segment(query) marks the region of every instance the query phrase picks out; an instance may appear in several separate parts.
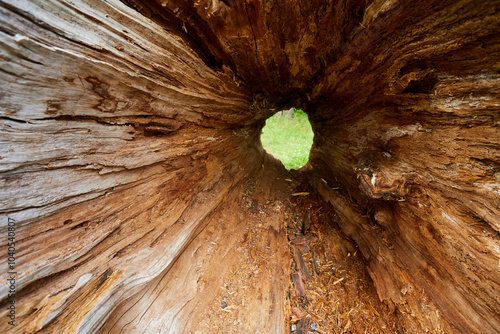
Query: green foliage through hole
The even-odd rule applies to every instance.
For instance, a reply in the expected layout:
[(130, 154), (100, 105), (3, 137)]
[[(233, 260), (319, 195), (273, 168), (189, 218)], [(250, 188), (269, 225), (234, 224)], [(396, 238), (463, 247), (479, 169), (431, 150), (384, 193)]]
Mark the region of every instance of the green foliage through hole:
[(262, 131), (261, 139), (264, 149), (269, 153), (281, 161), (287, 169), (297, 169), (303, 166), (307, 163), (311, 146), (313, 142), (313, 132), (307, 116), (302, 110), (293, 109), (293, 116), (291, 118), (278, 113), (267, 120), (265, 126)]

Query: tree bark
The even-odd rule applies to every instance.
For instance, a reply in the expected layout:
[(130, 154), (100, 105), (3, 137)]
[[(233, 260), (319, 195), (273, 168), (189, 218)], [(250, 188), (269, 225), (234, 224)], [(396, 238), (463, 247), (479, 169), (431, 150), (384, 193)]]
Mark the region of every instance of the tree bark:
[[(336, 213), (340, 230), (358, 245), (380, 300), (406, 325), (415, 321), (414, 332), (496, 333), (500, 327), (500, 113), (500, 3), (496, 1), (286, 1), (139, 0), (115, 1), (1, 0), (0, 5), (0, 83), (0, 168), (1, 254), (12, 252), (0, 265), (7, 278), (14, 277), (15, 284), (0, 284), (0, 328), (15, 333), (216, 332), (211, 311), (221, 291), (237, 279), (248, 287), (237, 291), (246, 302), (233, 306), (241, 311), (229, 332), (286, 333), (287, 297), (291, 272), (284, 220), (290, 196), (286, 170), (263, 150), (259, 137), (266, 118), (278, 111), (297, 106), (308, 113), (315, 135), (309, 162), (300, 172)], [(15, 303), (15, 327), (8, 323), (13, 299)], [(271, 209), (261, 206), (270, 201), (284, 203)]]

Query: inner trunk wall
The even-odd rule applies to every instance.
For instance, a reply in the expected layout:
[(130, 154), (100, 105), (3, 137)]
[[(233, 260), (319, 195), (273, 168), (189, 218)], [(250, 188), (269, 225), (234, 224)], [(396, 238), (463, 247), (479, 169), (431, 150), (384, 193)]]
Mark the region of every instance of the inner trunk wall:
[[(497, 332), (499, 327), (499, 219), (499, 67), (498, 3), (489, 1), (311, 1), (307, 4), (273, 2), (183, 3), (169, 0), (164, 8), (149, 1), (110, 2), (78, 1), (70, 3), (18, 1), (1, 5), (3, 59), (8, 61), (0, 75), (3, 85), (2, 106), (2, 214), (18, 221), (18, 295), (20, 330), (31, 332), (63, 328), (69, 332), (96, 330), (122, 304), (160, 276), (184, 254), (214, 208), (224, 205), (225, 197), (243, 178), (259, 171), (265, 158), (257, 138), (264, 119), (286, 104), (305, 105), (316, 134), (307, 173), (311, 184), (336, 209), (342, 230), (360, 246), (379, 295), (392, 309), (414, 314), (425, 327), (436, 331), (449, 325), (457, 332)], [(431, 299), (445, 319), (433, 317), (419, 303), (424, 294)], [(1, 285), (1, 317), (6, 319), (7, 288)], [(7, 232), (7, 217), (0, 223), (2, 235)], [(205, 37), (183, 42), (190, 34)], [(212, 61), (198, 55), (211, 52)], [(141, 13), (157, 9), (146, 18)], [(197, 49), (191, 43), (206, 43)], [(175, 28), (165, 31), (166, 22)]]
[[(310, 181), (322, 196), (332, 204), (340, 214), (341, 229), (358, 244), (368, 264), (370, 274), (380, 297), (413, 314), (425, 315), (419, 301), (425, 293), (431, 298), (455, 331), (466, 332), (497, 331), (498, 317), (482, 318), (489, 308), (498, 308), (498, 255), (495, 250), (498, 242), (497, 224), (499, 198), (495, 192), (487, 191), (480, 184), (498, 184), (497, 178), (487, 165), (465, 156), (469, 153), (476, 157), (491, 153), (490, 139), (498, 143), (498, 130), (487, 123), (464, 129), (453, 120), (443, 121), (441, 116), (423, 118), (418, 112), (405, 110), (417, 121), (411, 126), (393, 118), (394, 110), (385, 111), (374, 110), (353, 124), (344, 124), (340, 121), (315, 126), (317, 138), (329, 138), (313, 146), (308, 173)], [(460, 147), (460, 143), (476, 134), (473, 147)], [(433, 326), (430, 314), (422, 317), (429, 327)], [(439, 93), (432, 97), (435, 108), (439, 103)], [(482, 169), (482, 176), (470, 174), (476, 168)], [(485, 111), (473, 110), (468, 121), (475, 119), (474, 115)], [(471, 313), (475, 313), (476, 324), (470, 320)], [(389, 124), (380, 122), (381, 118), (391, 120)], [(406, 292), (410, 285), (412, 293)], [(485, 266), (476, 266), (479, 261)]]

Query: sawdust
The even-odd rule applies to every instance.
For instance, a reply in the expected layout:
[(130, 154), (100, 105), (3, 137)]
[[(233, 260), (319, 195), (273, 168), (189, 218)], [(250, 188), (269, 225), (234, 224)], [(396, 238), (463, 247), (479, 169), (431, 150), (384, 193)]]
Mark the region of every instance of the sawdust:
[[(305, 182), (300, 180), (300, 173), (287, 180), (290, 188), (288, 196), (266, 201), (269, 196), (250, 181), (243, 194), (245, 219), (249, 219), (244, 241), (237, 250), (239, 255), (238, 264), (226, 278), (210, 309), (205, 311), (205, 332), (216, 333), (246, 333), (244, 325), (250, 321), (263, 321), (251, 318), (257, 313), (252, 308), (267, 305), (272, 309), (281, 305), (273, 305), (279, 300), (272, 297), (280, 289), (284, 294), (284, 328), (286, 333), (396, 333), (405, 331), (398, 320), (398, 314), (394, 307), (380, 301), (367, 270), (365, 262), (356, 245), (338, 230), (335, 213)], [(279, 246), (268, 244), (269, 226), (279, 224), (279, 229), (285, 230), (288, 241)], [(275, 265), (290, 266), (282, 271), (285, 277), (278, 277)], [(308, 193), (300, 196), (289, 196), (297, 193)]]

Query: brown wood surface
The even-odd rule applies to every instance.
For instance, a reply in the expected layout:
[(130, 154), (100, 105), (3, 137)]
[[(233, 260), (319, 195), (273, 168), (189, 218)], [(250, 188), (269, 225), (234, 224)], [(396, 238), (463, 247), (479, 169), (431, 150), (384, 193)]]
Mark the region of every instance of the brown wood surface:
[[(142, 332), (181, 333), (204, 332), (287, 333), (291, 309), (287, 297), (293, 266), (284, 226), (295, 208), (290, 201), (289, 173), (263, 150), (259, 137), (265, 119), (281, 110), (297, 106), (308, 113), (315, 135), (309, 163), (299, 172), (327, 203), (321, 209), (336, 218), (340, 233), (356, 244), (379, 299), (388, 308), (370, 313), (379, 319), (375, 332), (388, 333), (396, 327), (417, 332), (498, 333), (500, 324), (500, 2), (496, 0), (363, 0), (262, 1), (258, 0), (107, 0), (7, 0), (0, 3), (0, 253), (7, 254), (8, 220), (16, 221), (16, 327), (8, 325), (9, 285), (0, 283), (0, 330), (15, 333), (129, 333)], [(332, 331), (344, 332), (357, 328), (348, 311), (338, 310), (343, 324)], [(401, 326), (384, 327), (381, 321), (401, 321)], [(0, 272), (9, 272), (5, 255)], [(318, 257), (329, 255), (325, 247)], [(303, 218), (306, 211), (293, 213)]]

